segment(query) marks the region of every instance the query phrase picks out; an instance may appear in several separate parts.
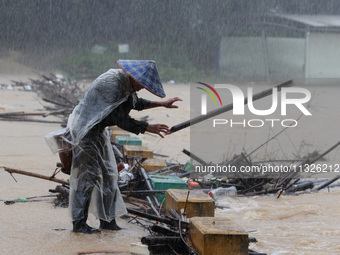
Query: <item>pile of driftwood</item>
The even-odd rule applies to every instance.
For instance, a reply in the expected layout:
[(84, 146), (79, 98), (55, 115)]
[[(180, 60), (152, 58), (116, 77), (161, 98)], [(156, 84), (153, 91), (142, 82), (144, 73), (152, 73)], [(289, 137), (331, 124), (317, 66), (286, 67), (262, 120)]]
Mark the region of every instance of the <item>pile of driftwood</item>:
[[(340, 178), (340, 174), (331, 179), (313, 178), (313, 173), (308, 173), (305, 169), (319, 161), (323, 161), (325, 156), (339, 146), (340, 141), (322, 153), (315, 151), (302, 158), (290, 160), (268, 160), (264, 162), (253, 162), (250, 155), (279, 135), (281, 131), (251, 152), (247, 154), (243, 153), (236, 155), (232, 159), (218, 164), (221, 166), (233, 166), (237, 171), (233, 173), (216, 175), (211, 175), (210, 179), (199, 178), (191, 180), (199, 183), (200, 188), (205, 189), (215, 189), (219, 187), (229, 187), (233, 186), (237, 188), (237, 194), (241, 196), (250, 196), (272, 194), (277, 193), (277, 199), (283, 194), (295, 194), (302, 191), (318, 191), (329, 186)], [(276, 174), (270, 173), (271, 174), (260, 173), (256, 174), (252, 173), (246, 173), (239, 171), (240, 167), (248, 166), (248, 168), (255, 167), (259, 168), (268, 165), (275, 166), (275, 164), (282, 166), (288, 162), (285, 168), (290, 170), (287, 172), (280, 172)], [(214, 164), (208, 163), (183, 148), (183, 152), (203, 166), (210, 166)], [(196, 172), (193, 170), (190, 172), (179, 174), (180, 177), (189, 176)]]
[[(166, 190), (153, 190), (148, 175), (175, 175), (183, 179), (188, 182), (194, 182), (198, 184), (193, 188), (204, 190), (206, 193), (220, 187), (236, 187), (238, 196), (248, 196), (272, 194), (278, 194), (278, 198), (283, 194), (293, 194), (300, 191), (316, 192), (327, 187), (339, 186), (339, 184), (332, 184), (340, 178), (340, 174), (331, 179), (320, 179), (304, 178), (299, 175), (299, 172), (293, 171), (281, 174), (277, 177), (266, 177), (265, 175), (261, 178), (253, 178), (244, 174), (240, 175), (226, 176), (229, 178), (220, 178), (212, 176), (208, 179), (204, 178), (191, 177), (193, 170), (189, 171), (186, 165), (180, 164), (167, 163), (167, 167), (151, 172), (147, 172), (142, 166), (143, 161), (147, 158), (141, 158), (136, 156), (124, 155), (122, 146), (114, 142), (111, 142), (115, 154), (117, 165), (126, 164), (129, 166), (128, 171), (131, 177), (128, 181), (121, 181), (119, 187), (125, 198), (129, 200), (133, 197), (147, 201), (154, 213), (158, 214), (158, 209), (160, 205), (155, 195), (158, 193), (164, 193)], [(61, 203), (56, 202), (56, 205), (62, 205), (67, 206), (67, 195), (69, 182), (61, 179), (56, 178), (56, 175), (61, 172), (63, 165), (57, 161), (56, 168), (51, 176), (45, 176), (20, 170), (4, 167), (6, 171), (11, 174), (16, 173), (61, 183), (63, 185), (51, 191), (55, 193), (60, 193), (60, 197)], [(322, 153), (311, 153), (305, 158), (301, 160), (297, 167), (299, 169), (303, 169), (316, 162), (323, 159), (329, 153), (339, 146), (340, 141)], [(249, 157), (251, 153), (247, 155), (242, 153), (229, 161), (223, 162), (223, 164), (238, 167), (245, 165), (250, 166), (257, 163), (253, 163)], [(190, 158), (202, 163), (207, 164), (184, 148), (183, 153), (187, 154)]]
[[(44, 109), (41, 111), (32, 113), (26, 112), (9, 112), (0, 114), (0, 120), (13, 121), (24, 121), (48, 123), (59, 123), (63, 126), (65, 126), (67, 122), (67, 118), (84, 94), (84, 86), (79, 86), (77, 81), (73, 81), (60, 78), (53, 74), (48, 75), (50, 76), (41, 75), (41, 79), (30, 79), (30, 84), (25, 83), (23, 82), (13, 81), (13, 86), (19, 89), (26, 90), (29, 86), (29, 90), (38, 94), (39, 98), (48, 104), (44, 105)], [(49, 116), (57, 116), (61, 120), (45, 120)], [(44, 118), (37, 118), (42, 117)]]

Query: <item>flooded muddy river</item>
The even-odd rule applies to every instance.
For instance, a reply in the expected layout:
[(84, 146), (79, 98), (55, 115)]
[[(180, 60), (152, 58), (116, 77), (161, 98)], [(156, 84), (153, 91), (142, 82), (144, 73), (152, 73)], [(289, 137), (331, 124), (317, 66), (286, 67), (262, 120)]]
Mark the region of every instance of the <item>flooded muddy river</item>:
[[(125, 219), (118, 219), (118, 223), (125, 229), (118, 232), (103, 232), (98, 235), (88, 235), (76, 234), (71, 231), (71, 224), (68, 214), (68, 210), (64, 208), (55, 208), (50, 198), (37, 198), (44, 201), (5, 205), (3, 201), (17, 198), (49, 195), (49, 190), (59, 184), (26, 176), (14, 175), (17, 182), (6, 172), (1, 167), (0, 172), (0, 236), (0, 254), (75, 254), (79, 252), (100, 251), (114, 251), (120, 254), (129, 254), (130, 243), (140, 241), (141, 236), (150, 234), (135, 224), (130, 223)], [(279, 200), (274, 196), (264, 196), (227, 198), (220, 203), (230, 209), (216, 209), (216, 216), (224, 216), (229, 217), (242, 226), (249, 234), (257, 239), (258, 243), (250, 245), (254, 250), (276, 255), (283, 254), (316, 254), (340, 254), (340, 188), (334, 188), (329, 191), (325, 189), (318, 193), (304, 194), (297, 196), (281, 196)], [(0, 122), (0, 165), (34, 172), (46, 175), (51, 175), (58, 160), (57, 155), (52, 155), (43, 138), (45, 134), (60, 128), (58, 124), (50, 124), (19, 122)], [(140, 136), (144, 145), (152, 149), (156, 153), (169, 155), (168, 161), (184, 163), (189, 159), (181, 152), (183, 148), (188, 149), (190, 144), (189, 130), (184, 130), (162, 139), (153, 135), (145, 134)], [(178, 103), (180, 110), (173, 109), (164, 111), (154, 110), (147, 112), (136, 113), (136, 117), (148, 115), (150, 122), (166, 123), (170, 126), (189, 119), (189, 91), (186, 85), (166, 85), (165, 90), (169, 96), (180, 96), (185, 101)], [(17, 111), (34, 111), (42, 107), (35, 93), (29, 92), (0, 90), (0, 112)], [(325, 140), (320, 140), (320, 144), (325, 147), (334, 143), (337, 129), (332, 127)], [(91, 217), (90, 222), (93, 226), (98, 226), (99, 222)], [(337, 152), (330, 158), (337, 161)], [(66, 175), (60, 174), (58, 178), (67, 179)], [(143, 91), (142, 96), (148, 96)], [(319, 141), (314, 137), (313, 142)], [(326, 142), (334, 140), (331, 144)], [(147, 97), (154, 99), (152, 95)]]

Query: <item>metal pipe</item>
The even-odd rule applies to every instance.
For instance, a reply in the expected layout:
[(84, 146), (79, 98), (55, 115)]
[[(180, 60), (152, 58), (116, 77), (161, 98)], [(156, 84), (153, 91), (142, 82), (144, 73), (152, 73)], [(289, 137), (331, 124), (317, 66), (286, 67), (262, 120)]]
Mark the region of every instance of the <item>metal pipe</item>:
[[(140, 171), (145, 181), (147, 188), (152, 191), (153, 190), (148, 174), (147, 174), (145, 169), (144, 168), (140, 168)], [(152, 196), (153, 199), (157, 207), (160, 207), (160, 204), (156, 196)]]

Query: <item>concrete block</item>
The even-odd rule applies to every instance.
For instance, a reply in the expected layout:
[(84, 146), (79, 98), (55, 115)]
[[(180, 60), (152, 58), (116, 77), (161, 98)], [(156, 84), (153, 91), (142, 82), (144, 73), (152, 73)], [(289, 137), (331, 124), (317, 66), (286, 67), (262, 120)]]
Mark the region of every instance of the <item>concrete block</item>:
[(189, 197), (188, 194), (189, 190), (185, 189), (170, 189), (166, 191), (166, 210), (168, 214), (168, 209), (173, 209), (177, 211), (181, 215), (180, 210), (185, 208), (187, 218), (191, 218), (196, 216), (203, 217), (214, 217), (215, 208), (215, 204), (214, 200), (207, 194), (200, 190), (190, 190)]
[(189, 219), (189, 227), (190, 237), (194, 247), (197, 252), (201, 255), (213, 254), (224, 255), (248, 255), (248, 235), (243, 228), (238, 225), (230, 219), (225, 217), (196, 217)]

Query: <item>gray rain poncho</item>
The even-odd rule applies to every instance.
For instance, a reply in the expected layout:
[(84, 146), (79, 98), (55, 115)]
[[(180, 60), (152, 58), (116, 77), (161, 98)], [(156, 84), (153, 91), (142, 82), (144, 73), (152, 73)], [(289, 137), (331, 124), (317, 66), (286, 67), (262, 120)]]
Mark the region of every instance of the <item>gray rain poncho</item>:
[[(127, 213), (126, 208), (118, 187), (118, 173), (115, 158), (109, 136), (107, 131), (98, 124), (102, 121), (116, 108), (131, 96), (133, 100), (137, 99), (136, 93), (132, 90), (129, 80), (129, 76), (119, 69), (111, 69), (98, 77), (92, 84), (82, 100), (74, 109), (68, 120), (66, 132), (59, 134), (59, 139), (67, 142), (68, 148), (72, 148), (73, 156), (71, 173), (70, 202), (71, 216), (73, 221), (86, 217), (88, 205), (90, 211), (98, 218), (109, 222), (113, 219)], [(50, 146), (52, 151), (57, 152), (61, 151), (65, 148), (59, 144), (59, 148), (53, 148), (47, 136), (47, 142)]]

